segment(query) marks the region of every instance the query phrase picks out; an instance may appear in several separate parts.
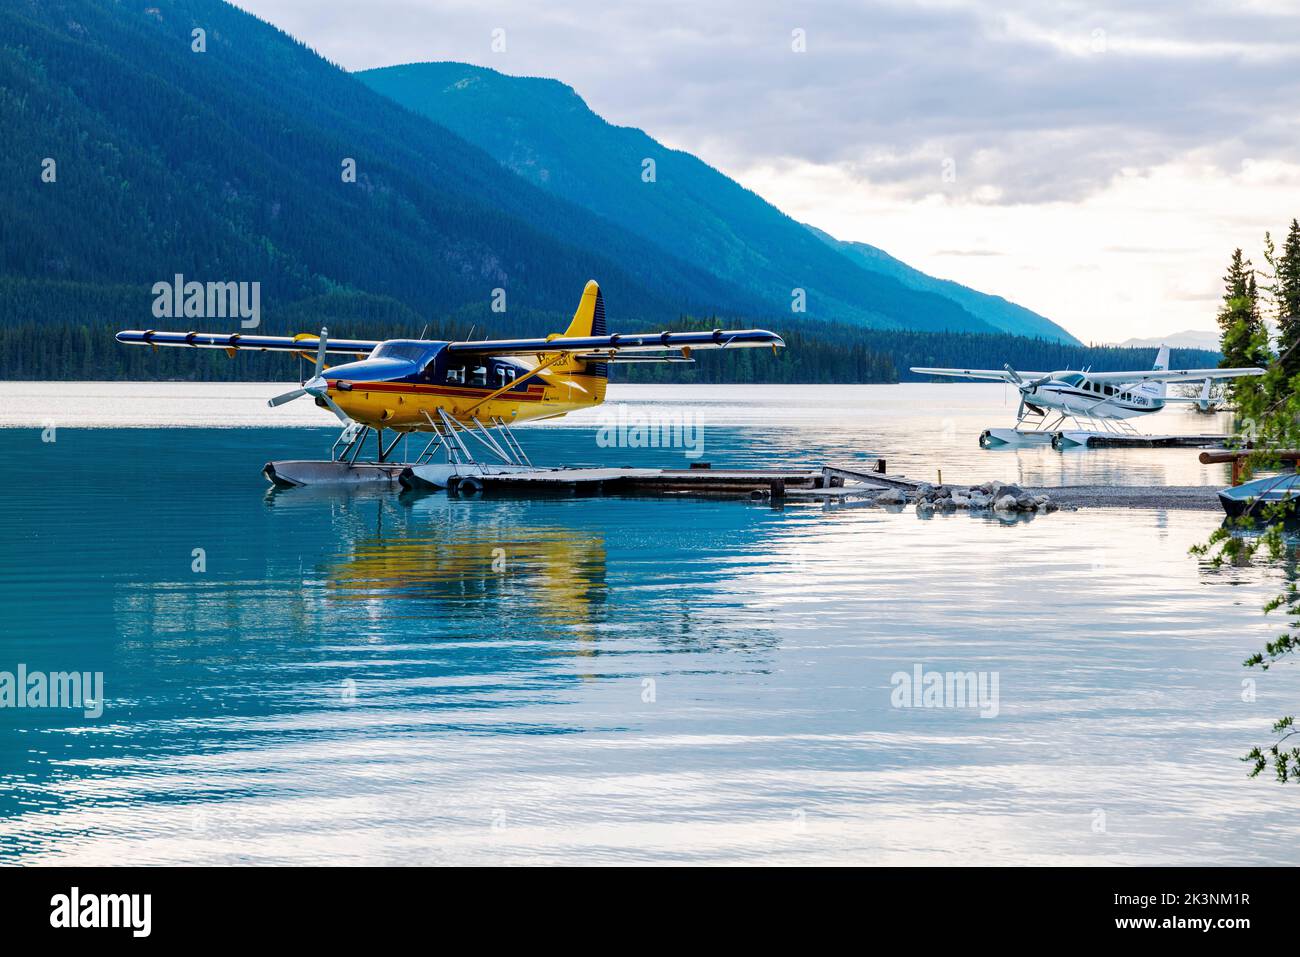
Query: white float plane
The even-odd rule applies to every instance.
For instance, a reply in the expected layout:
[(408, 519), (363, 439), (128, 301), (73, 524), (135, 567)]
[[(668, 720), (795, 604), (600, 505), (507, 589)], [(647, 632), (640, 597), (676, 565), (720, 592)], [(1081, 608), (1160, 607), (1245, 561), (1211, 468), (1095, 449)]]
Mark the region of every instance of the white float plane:
[[(1015, 385), (1021, 393), (1015, 428), (985, 430), (980, 439), (982, 446), (1040, 441), (1050, 442), (1066, 420), (1073, 420), (1084, 435), (1099, 432), (1137, 434), (1125, 420), (1157, 412), (1170, 403), (1208, 404), (1212, 381), (1265, 374), (1261, 367), (1169, 370), (1169, 348), (1161, 345), (1152, 371), (1093, 372), (1089, 371), (1018, 372), (1009, 365), (999, 370), (912, 367), (913, 373), (1003, 381)], [(1181, 398), (1166, 395), (1169, 382), (1196, 382), (1204, 380), (1201, 396)], [(1020, 427), (1030, 419), (1037, 429), (1024, 430)]]

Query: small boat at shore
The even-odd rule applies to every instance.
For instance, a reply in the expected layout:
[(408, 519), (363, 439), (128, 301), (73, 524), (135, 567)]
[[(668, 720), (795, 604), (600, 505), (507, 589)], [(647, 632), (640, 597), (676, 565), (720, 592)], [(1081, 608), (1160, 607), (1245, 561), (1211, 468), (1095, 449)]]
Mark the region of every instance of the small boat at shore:
[(1287, 473), (1279, 475), (1269, 476), (1224, 489), (1218, 493), (1219, 500), (1226, 513), (1231, 517), (1239, 517), (1246, 514), (1263, 517), (1265, 505), (1284, 503), (1289, 515), (1293, 513), (1300, 502), (1300, 473)]

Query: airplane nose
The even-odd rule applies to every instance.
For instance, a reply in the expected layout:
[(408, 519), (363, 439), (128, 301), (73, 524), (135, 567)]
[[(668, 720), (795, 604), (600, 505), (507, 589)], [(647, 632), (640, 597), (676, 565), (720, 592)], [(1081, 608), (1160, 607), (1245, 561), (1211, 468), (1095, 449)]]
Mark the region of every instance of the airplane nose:
[(329, 408), (329, 384), (324, 376), (318, 375), (307, 381), (302, 387), (304, 392), (311, 397), (316, 405), (321, 408)]
[(328, 390), (328, 383), (324, 376), (318, 375), (312, 378), (303, 384), (302, 389), (307, 393), (317, 398)]

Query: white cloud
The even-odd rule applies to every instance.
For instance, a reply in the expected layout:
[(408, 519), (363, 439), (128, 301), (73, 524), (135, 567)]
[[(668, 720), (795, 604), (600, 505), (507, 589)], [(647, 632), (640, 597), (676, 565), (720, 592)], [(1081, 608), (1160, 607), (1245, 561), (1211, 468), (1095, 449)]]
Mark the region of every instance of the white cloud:
[[(1300, 139), (1300, 12), (1287, 0), (927, 0), (920, 2), (826, 0), (815, 5), (762, 0), (709, 3), (675, 0), (621, 4), (581, 0), (474, 3), (458, 0), (243, 0), (242, 4), (351, 69), (437, 59), (463, 60), (515, 74), (555, 77), (576, 88), (593, 109), (614, 123), (635, 126), (730, 173), (789, 212), (843, 238), (870, 241), (918, 266), (1021, 302), (1063, 323), (1082, 338), (1116, 338), (1210, 325), (1222, 261), (1238, 243), (1257, 256), (1263, 230), (1280, 230), (1300, 208), (1293, 154)], [(793, 28), (806, 30), (807, 53), (790, 50)], [(505, 28), (507, 52), (491, 52), (491, 31)], [(1000, 256), (942, 256), (943, 249), (987, 250)], [(956, 182), (940, 178), (945, 158), (956, 163)]]
[(986, 206), (955, 199), (936, 191), (919, 200), (886, 189), (862, 189), (848, 170), (832, 166), (794, 163), (760, 164), (737, 173), (740, 181), (795, 216), (840, 237), (871, 243), (929, 273), (1001, 294), (1054, 319), (1086, 341), (1118, 341), (1134, 336), (1155, 336), (1182, 329), (1213, 329), (1228, 255), (1238, 245), (1260, 265), (1264, 229), (1280, 237), (1293, 211), (1300, 216), (1300, 163), (1248, 162), (1231, 174), (1196, 162), (1169, 164), (1147, 171), (1118, 173), (1107, 186), (1079, 201)]

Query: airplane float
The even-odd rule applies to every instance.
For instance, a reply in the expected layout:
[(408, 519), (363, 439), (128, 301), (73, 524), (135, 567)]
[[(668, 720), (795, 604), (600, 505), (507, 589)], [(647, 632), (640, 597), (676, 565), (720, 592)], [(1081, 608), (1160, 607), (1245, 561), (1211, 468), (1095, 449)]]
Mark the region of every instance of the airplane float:
[[(1209, 406), (1211, 384), (1216, 381), (1265, 374), (1261, 367), (1169, 370), (1169, 347), (1161, 345), (1153, 369), (1142, 371), (1097, 372), (1086, 371), (1019, 372), (1008, 365), (999, 370), (912, 367), (913, 373), (1000, 381), (1015, 385), (1021, 396), (1013, 429), (985, 429), (979, 441), (983, 447), (1044, 442), (1069, 446), (1087, 444), (1087, 437), (1102, 432), (1121, 435), (1139, 434), (1126, 420), (1157, 412), (1170, 403), (1193, 403), (1200, 407)], [(1176, 397), (1167, 395), (1168, 383), (1204, 381), (1200, 397)], [(1060, 430), (1068, 419), (1076, 424), (1076, 430)], [(1027, 421), (1038, 428), (1021, 429)]]
[[(372, 462), (385, 477), (396, 468), (388, 464), (400, 439), (414, 433), (433, 433), (429, 443), (414, 463), (432, 463), (439, 449), (445, 453), (447, 478), (468, 465), (480, 467), (465, 439), (474, 437), (493, 457), (492, 469), (521, 471), (533, 468), (510, 426), (528, 420), (552, 418), (604, 402), (610, 362), (691, 362), (695, 350), (785, 346), (780, 336), (762, 329), (607, 334), (603, 294), (594, 280), (587, 283), (572, 321), (564, 333), (530, 339), (468, 341), (328, 339), (328, 331), (284, 337), (236, 334), (126, 330), (115, 335), (119, 342), (136, 345), (223, 349), (232, 357), (244, 350), (283, 351), (314, 362), (316, 374), (296, 388), (268, 400), (272, 408), (305, 396), (334, 414), (344, 426), (328, 462), (272, 462), (263, 470), (274, 485), (294, 486), (366, 475), (356, 466), (369, 434), (374, 434), (377, 454)], [(327, 354), (351, 356), (354, 360), (327, 367)], [(395, 433), (390, 442), (384, 440), (384, 429)]]

